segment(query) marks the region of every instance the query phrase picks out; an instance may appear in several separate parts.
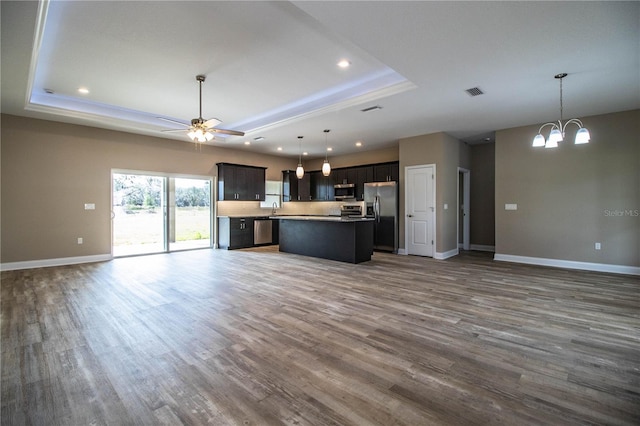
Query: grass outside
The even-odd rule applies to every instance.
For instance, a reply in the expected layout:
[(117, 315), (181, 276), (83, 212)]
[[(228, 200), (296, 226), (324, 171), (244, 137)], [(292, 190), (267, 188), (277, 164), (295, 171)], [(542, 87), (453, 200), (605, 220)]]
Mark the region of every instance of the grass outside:
[[(164, 241), (164, 216), (162, 208), (151, 208), (135, 210), (130, 210), (120, 206), (113, 206), (115, 216), (113, 220), (114, 230), (114, 247), (148, 245), (162, 245)], [(209, 245), (210, 233), (210, 208), (196, 207), (175, 207), (175, 242), (187, 242), (200, 241), (203, 247)]]

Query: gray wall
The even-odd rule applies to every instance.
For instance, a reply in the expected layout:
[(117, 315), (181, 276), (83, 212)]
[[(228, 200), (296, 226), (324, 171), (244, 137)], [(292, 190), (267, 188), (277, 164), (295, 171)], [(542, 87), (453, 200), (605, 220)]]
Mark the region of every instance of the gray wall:
[[(495, 154), (495, 226), (496, 254), (629, 266), (640, 266), (640, 122), (640, 110), (581, 118), (591, 135), (591, 143), (575, 146), (571, 140), (576, 128), (569, 128), (566, 140), (557, 149), (532, 148), (531, 144), (539, 125), (502, 130), (496, 133)], [(505, 211), (504, 203), (517, 203), (518, 211)], [(598, 251), (593, 248), (596, 242), (602, 243), (602, 249)]]

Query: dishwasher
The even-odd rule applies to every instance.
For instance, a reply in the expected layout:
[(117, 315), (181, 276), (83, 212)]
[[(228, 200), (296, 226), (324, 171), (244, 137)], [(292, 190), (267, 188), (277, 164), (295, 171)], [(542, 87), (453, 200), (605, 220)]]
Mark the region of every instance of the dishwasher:
[(254, 219), (254, 245), (272, 244), (273, 240), (272, 223), (272, 219)]

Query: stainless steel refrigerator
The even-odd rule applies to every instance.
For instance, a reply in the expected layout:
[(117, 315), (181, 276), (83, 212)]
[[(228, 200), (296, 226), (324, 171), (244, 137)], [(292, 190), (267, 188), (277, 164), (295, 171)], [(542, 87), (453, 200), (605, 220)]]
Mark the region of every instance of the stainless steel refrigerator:
[(374, 231), (374, 249), (396, 253), (398, 249), (398, 187), (397, 182), (374, 182), (364, 184), (364, 198), (367, 209), (367, 216), (375, 218)]

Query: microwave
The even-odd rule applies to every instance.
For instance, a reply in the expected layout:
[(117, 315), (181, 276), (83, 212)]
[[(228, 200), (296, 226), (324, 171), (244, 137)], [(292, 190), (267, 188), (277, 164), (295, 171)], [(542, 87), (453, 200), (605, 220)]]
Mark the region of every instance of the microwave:
[(355, 184), (344, 183), (342, 184), (334, 184), (334, 196), (335, 200), (340, 200), (355, 199)]

